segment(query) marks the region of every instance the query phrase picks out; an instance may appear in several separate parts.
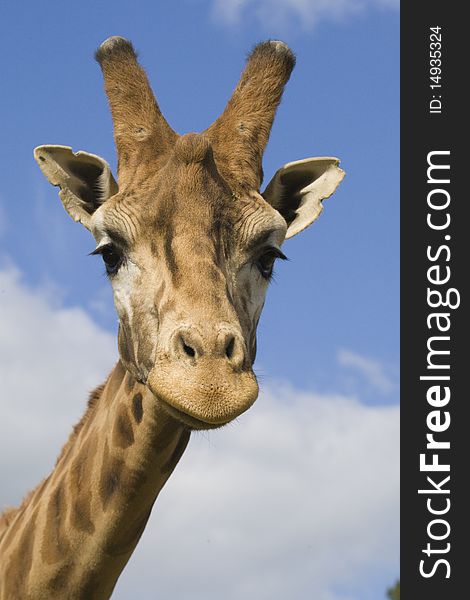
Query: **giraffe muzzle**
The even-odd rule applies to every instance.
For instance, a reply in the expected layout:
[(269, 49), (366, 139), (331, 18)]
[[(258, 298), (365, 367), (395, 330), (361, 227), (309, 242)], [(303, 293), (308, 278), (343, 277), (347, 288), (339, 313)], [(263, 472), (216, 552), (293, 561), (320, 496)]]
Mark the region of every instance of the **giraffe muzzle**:
[(247, 366), (243, 340), (232, 333), (226, 332), (216, 336), (212, 344), (204, 343), (203, 339), (190, 330), (179, 330), (172, 340), (171, 352), (159, 355), (153, 368), (150, 372), (147, 381), (148, 386), (156, 397), (171, 414), (193, 429), (204, 429), (218, 427), (226, 424), (247, 410), (254, 402), (258, 395), (258, 385), (251, 366)]

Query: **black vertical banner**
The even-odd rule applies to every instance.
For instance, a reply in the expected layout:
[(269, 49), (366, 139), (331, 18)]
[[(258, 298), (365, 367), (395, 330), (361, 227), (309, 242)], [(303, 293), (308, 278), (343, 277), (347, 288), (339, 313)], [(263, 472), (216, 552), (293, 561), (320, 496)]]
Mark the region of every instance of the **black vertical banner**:
[(470, 320), (469, 301), (470, 255), (470, 166), (464, 141), (470, 134), (468, 87), (470, 33), (462, 12), (463, 4), (431, 1), (402, 3), (401, 30), (401, 373), (402, 440), (401, 451), (401, 593), (404, 600), (447, 600), (470, 598), (470, 527), (470, 410)]

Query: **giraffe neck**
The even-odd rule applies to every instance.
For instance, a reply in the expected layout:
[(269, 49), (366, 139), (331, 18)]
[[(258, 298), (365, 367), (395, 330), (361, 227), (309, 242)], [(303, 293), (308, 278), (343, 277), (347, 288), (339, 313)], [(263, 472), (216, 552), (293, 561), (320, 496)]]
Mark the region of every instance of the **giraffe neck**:
[(108, 598), (122, 570), (129, 559), (145, 527), (156, 497), (178, 462), (189, 440), (189, 431), (157, 407), (155, 399), (145, 386), (136, 383), (119, 361), (105, 384), (93, 392), (87, 411), (64, 447), (52, 474), (30, 494), (21, 507), (9, 519), (9, 525), (0, 537), (0, 600), (11, 598), (60, 598), (79, 599)]

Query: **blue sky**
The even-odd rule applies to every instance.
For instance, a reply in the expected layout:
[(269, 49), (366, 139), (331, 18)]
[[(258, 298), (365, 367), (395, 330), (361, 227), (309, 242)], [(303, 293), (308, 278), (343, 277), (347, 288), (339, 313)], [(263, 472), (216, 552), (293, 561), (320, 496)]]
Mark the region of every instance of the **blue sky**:
[[(382, 451), (383, 467), (396, 469), (398, 457), (396, 428), (398, 395), (399, 251), (398, 97), (399, 27), (398, 3), (393, 0), (330, 0), (184, 0), (180, 2), (51, 2), (4, 3), (0, 9), (2, 93), (0, 97), (2, 124), (0, 203), (0, 297), (0, 322), (7, 333), (0, 342), (1, 357), (8, 357), (12, 387), (17, 388), (11, 372), (23, 380), (24, 350), (18, 340), (40, 352), (32, 334), (44, 341), (50, 361), (68, 353), (85, 368), (81, 383), (67, 379), (53, 388), (57, 404), (67, 386), (75, 388), (78, 406), (60, 413), (60, 435), (44, 456), (44, 461), (28, 467), (27, 457), (19, 461), (16, 482), (7, 488), (5, 502), (14, 502), (43, 475), (83, 405), (80, 394), (103, 379), (113, 359), (116, 319), (101, 260), (86, 255), (94, 248), (90, 234), (71, 221), (32, 158), (32, 148), (43, 143), (63, 144), (101, 155), (115, 167), (112, 125), (93, 51), (109, 35), (121, 35), (133, 40), (166, 118), (178, 133), (203, 130), (220, 114), (241, 72), (246, 54), (256, 42), (269, 38), (285, 40), (297, 54), (297, 64), (280, 105), (264, 159), (265, 184), (283, 163), (311, 156), (339, 156), (347, 176), (333, 197), (326, 201), (322, 217), (309, 229), (283, 246), (290, 261), (278, 264), (260, 324), (256, 370), (276, 410), (264, 416), (274, 423), (292, 423), (293, 430), (308, 414), (297, 398), (307, 396), (320, 412), (332, 406), (330, 440), (337, 439), (337, 472), (345, 471), (341, 457), (364, 444), (355, 469), (372, 445), (374, 432), (355, 433), (348, 448), (342, 445), (348, 429), (337, 415), (349, 415), (350, 424), (358, 415), (374, 429), (390, 431), (386, 442), (375, 440)], [(339, 582), (318, 576), (318, 600), (366, 600), (379, 597), (398, 573), (398, 531), (387, 532), (384, 520), (397, 527), (398, 487), (386, 488), (366, 476), (364, 483), (379, 488), (371, 509), (377, 517), (376, 538), (364, 549), (344, 559), (352, 574)], [(129, 599), (133, 579), (152, 554), (152, 537), (143, 538), (149, 548), (136, 557), (115, 596)], [(348, 538), (333, 537), (322, 573), (328, 572)], [(242, 442), (228, 442), (221, 432), (210, 439), (235, 458)], [(311, 469), (298, 474), (305, 493), (316, 493), (304, 481), (307, 472), (314, 483), (317, 456), (312, 445)], [(303, 600), (312, 585), (308, 576), (294, 597)], [(31, 426), (31, 441), (42, 445), (40, 426)], [(32, 395), (24, 391), (22, 415), (27, 414)], [(207, 446), (195, 447), (193, 455), (206, 458)], [(173, 489), (184, 485), (184, 462)], [(297, 469), (295, 449), (291, 449), (293, 470)], [(381, 465), (369, 467), (380, 479)], [(36, 370), (39, 380), (48, 363)], [(16, 414), (11, 417), (12, 429), (20, 418)], [(299, 579), (292, 566), (289, 577)], [(12, 466), (2, 465), (7, 477)], [(380, 501), (388, 512), (377, 511)], [(71, 327), (61, 334), (64, 321)], [(49, 397), (46, 407), (56, 406)], [(141, 598), (153, 598), (149, 591)]]

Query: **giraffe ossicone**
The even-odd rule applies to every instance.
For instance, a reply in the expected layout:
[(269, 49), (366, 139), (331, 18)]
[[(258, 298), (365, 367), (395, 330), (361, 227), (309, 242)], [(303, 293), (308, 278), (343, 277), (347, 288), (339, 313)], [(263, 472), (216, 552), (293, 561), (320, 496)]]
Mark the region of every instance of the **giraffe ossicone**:
[(0, 519), (0, 598), (108, 598), (143, 531), (157, 495), (185, 449), (191, 430), (221, 427), (252, 406), (259, 392), (253, 369), (256, 351), (256, 331), (275, 260), (283, 258), (282, 243), (311, 224), (320, 215), (323, 200), (331, 195), (344, 177), (337, 158), (325, 157), (290, 162), (279, 170), (261, 194), (263, 154), (278, 104), (295, 63), (294, 55), (282, 41), (267, 41), (256, 46), (222, 115), (202, 133), (178, 135), (164, 118), (130, 41), (112, 36), (97, 51), (113, 121), (118, 163), (117, 183), (105, 159), (66, 146), (50, 145), (36, 147), (34, 155), (44, 175), (57, 187), (65, 210), (92, 233), (112, 286), (119, 323), (119, 361), (104, 385), (93, 392), (87, 411), (66, 444), (51, 475), (26, 498), (19, 509), (10, 509)]

